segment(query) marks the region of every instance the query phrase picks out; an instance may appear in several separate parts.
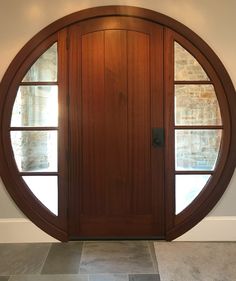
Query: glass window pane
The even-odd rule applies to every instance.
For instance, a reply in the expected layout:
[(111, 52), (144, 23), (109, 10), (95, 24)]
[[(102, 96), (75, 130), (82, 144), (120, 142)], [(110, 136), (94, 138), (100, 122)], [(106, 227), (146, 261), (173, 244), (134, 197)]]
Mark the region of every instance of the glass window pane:
[(176, 170), (213, 170), (215, 166), (218, 157), (222, 134), (222, 130), (175, 130), (175, 160)]
[(19, 171), (24, 172), (47, 172), (51, 171), (56, 172), (57, 170), (57, 131), (11, 131), (11, 140), (15, 158)]
[(58, 126), (58, 86), (21, 86), (18, 90), (13, 109), (12, 115), (11, 126), (15, 127), (22, 126)]
[(208, 81), (209, 79), (207, 75), (200, 64), (198, 62), (192, 55), (179, 44), (176, 42), (174, 43), (175, 69), (175, 80), (178, 81), (195, 81), (199, 80)]
[(176, 197), (176, 214), (177, 214), (184, 210), (198, 195), (202, 190), (208, 181), (211, 176), (212, 175), (176, 175), (176, 185), (175, 189)]
[(58, 216), (58, 181), (57, 176), (23, 176), (23, 178), (26, 183), (31, 191), (42, 204), (46, 207), (53, 213)]
[(178, 125), (220, 125), (222, 124), (220, 111), (218, 101), (216, 97), (215, 92), (213, 85), (175, 85), (175, 124)]
[(23, 80), (23, 82), (53, 82), (57, 81), (57, 43), (54, 43), (48, 50), (42, 54), (32, 66), (26, 74)]

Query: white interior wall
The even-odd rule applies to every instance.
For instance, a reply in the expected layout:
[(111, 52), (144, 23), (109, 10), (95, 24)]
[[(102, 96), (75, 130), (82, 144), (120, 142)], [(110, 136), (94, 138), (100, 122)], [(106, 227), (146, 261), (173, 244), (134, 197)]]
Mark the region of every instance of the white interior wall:
[[(79, 10), (91, 7), (107, 5), (126, 5), (142, 7), (154, 10), (169, 16), (179, 21), (187, 26), (194, 31), (208, 43), (222, 61), (230, 75), (233, 82), (236, 88), (236, 38), (235, 34), (236, 22), (236, 18), (235, 14), (236, 8), (236, 1), (232, 0), (149, 0), (49, 0), (0, 0), (0, 80), (1, 80), (8, 66), (14, 57), (27, 41), (43, 28), (52, 22), (66, 15)], [(236, 216), (236, 206), (235, 202), (236, 194), (236, 173), (235, 173), (224, 195), (212, 212), (208, 215), (208, 219), (216, 217), (232, 217)], [(0, 243), (1, 241), (1, 219), (7, 219), (11, 220), (24, 218), (24, 216), (15, 205), (6, 191), (2, 182), (0, 180)], [(204, 234), (204, 229), (196, 235)]]

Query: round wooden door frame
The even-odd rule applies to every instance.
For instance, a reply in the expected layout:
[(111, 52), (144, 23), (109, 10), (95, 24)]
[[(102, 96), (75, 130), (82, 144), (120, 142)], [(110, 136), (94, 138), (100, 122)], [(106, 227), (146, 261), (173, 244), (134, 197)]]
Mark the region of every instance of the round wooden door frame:
[[(177, 219), (172, 210), (168, 209), (168, 203), (166, 210), (166, 239), (171, 240), (181, 235), (198, 223), (202, 219), (203, 219), (219, 200), (227, 187), (235, 169), (236, 159), (236, 112), (235, 108), (236, 104), (236, 96), (233, 84), (225, 68), (218, 57), (208, 45), (197, 35), (191, 30), (184, 25), (169, 17), (160, 13), (142, 8), (126, 6), (104, 6), (83, 10), (66, 16), (56, 21), (45, 28), (33, 37), (21, 50), (13, 60), (6, 72), (0, 85), (0, 120), (1, 124), (0, 153), (1, 157), (0, 166), (1, 176), (6, 187), (11, 196), (22, 211), (37, 225), (43, 230), (54, 237), (62, 241), (68, 241), (68, 236), (66, 222), (66, 213), (61, 222), (51, 218), (39, 202), (31, 202), (29, 194), (21, 194), (25, 192), (19, 189), (18, 183), (19, 179), (14, 179), (7, 160), (8, 156), (8, 152), (4, 150), (5, 145), (4, 143), (3, 132), (9, 131), (4, 117), (5, 107), (9, 108), (9, 104), (6, 103), (6, 98), (13, 89), (17, 89), (18, 84), (14, 85), (14, 81), (22, 65), (27, 59), (31, 53), (38, 48), (38, 53), (47, 47), (49, 43), (54, 40), (58, 32), (73, 24), (86, 20), (99, 17), (114, 16), (126, 16), (139, 18), (159, 24), (170, 29), (189, 41), (194, 46), (200, 51), (214, 69), (218, 82), (219, 86), (226, 95), (227, 108), (224, 109), (229, 112), (230, 119), (227, 125), (228, 151), (221, 151), (221, 155), (226, 153), (224, 166), (221, 167), (220, 174), (216, 183), (214, 183), (214, 192), (209, 195), (202, 198), (200, 207), (196, 213), (191, 214), (191, 204), (181, 219)], [(173, 186), (168, 188), (167, 200), (171, 201), (173, 206), (174, 194)]]

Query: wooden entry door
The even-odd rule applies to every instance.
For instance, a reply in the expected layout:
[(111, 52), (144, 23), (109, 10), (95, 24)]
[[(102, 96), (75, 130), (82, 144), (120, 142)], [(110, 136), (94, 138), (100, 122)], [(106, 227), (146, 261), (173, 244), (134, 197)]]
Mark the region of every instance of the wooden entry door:
[(69, 75), (70, 111), (70, 164), (69, 217), (69, 232), (70, 238), (121, 238), (164, 237), (164, 231), (164, 148), (152, 146), (152, 128), (163, 128), (163, 27), (140, 19), (118, 16), (87, 20), (71, 27), (69, 31), (70, 46), (69, 57), (70, 70)]

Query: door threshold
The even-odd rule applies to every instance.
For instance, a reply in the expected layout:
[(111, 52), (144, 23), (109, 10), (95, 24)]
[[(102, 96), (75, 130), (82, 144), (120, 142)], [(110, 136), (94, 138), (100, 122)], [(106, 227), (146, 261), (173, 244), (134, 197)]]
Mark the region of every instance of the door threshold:
[(69, 241), (94, 241), (92, 240), (101, 241), (113, 241), (136, 240), (165, 240), (167, 239), (163, 236), (146, 236), (142, 237), (71, 237), (70, 236)]

